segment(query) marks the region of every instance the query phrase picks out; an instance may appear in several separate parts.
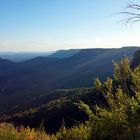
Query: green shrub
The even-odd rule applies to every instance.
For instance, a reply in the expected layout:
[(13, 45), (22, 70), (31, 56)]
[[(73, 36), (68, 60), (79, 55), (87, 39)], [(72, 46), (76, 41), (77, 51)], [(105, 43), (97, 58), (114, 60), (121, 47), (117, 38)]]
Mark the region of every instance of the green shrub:
[(82, 125), (76, 126), (70, 129), (66, 129), (65, 127), (59, 130), (61, 131), (57, 132), (56, 136), (58, 139), (59, 140), (89, 140), (90, 138), (90, 127), (89, 129), (86, 125), (80, 124)]

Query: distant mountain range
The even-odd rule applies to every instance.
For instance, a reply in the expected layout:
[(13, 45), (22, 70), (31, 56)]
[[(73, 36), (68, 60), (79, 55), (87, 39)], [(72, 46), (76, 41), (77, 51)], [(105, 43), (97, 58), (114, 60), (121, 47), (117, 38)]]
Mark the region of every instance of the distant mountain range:
[(59, 50), (52, 54), (47, 57), (60, 58), (67, 58), (72, 56), (80, 52), (80, 49), (72, 49), (68, 50)]
[(0, 52), (0, 58), (5, 59), (6, 59), (16, 62), (21, 62), (25, 61), (38, 57), (49, 57), (53, 58), (51, 57), (58, 58), (66, 58), (70, 57), (74, 55), (80, 51), (80, 49), (71, 49), (69, 50), (60, 50), (56, 51), (44, 52)]
[(13, 112), (19, 110), (23, 110), (29, 107), (30, 104), (34, 105), (33, 100), (37, 98), (41, 95), (46, 94), (51, 91), (57, 89), (72, 88), (89, 87), (93, 87), (93, 81), (95, 77), (99, 77), (101, 80), (105, 80), (107, 76), (112, 76), (113, 68), (112, 64), (112, 60), (116, 61), (120, 60), (123, 56), (132, 56), (140, 47), (124, 47), (119, 49), (85, 49), (77, 50), (59, 51), (47, 57), (37, 57), (26, 61), (20, 62), (14, 62), (10, 60), (0, 59), (0, 113), (8, 113)]
[(6, 59), (16, 62), (20, 62), (35, 58), (35, 57), (44, 56), (45, 57), (52, 54), (53, 53), (55, 53), (55, 51), (51, 51), (53, 52), (0, 52), (0, 58), (5, 59)]

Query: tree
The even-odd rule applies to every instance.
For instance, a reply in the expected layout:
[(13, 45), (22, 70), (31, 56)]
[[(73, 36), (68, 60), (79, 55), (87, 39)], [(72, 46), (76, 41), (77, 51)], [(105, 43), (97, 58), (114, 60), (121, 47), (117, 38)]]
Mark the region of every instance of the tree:
[(117, 81), (120, 85), (123, 90), (124, 93), (129, 94), (128, 84), (129, 86), (130, 84), (131, 74), (132, 72), (130, 66), (130, 59), (127, 57), (123, 58), (120, 62), (113, 62), (114, 66), (114, 77), (115, 81)]
[(127, 17), (124, 18), (124, 20), (121, 20), (126, 24), (132, 24), (136, 22), (139, 22), (140, 20), (140, 4), (135, 3), (131, 3), (127, 6), (127, 10), (123, 12), (120, 13), (123, 14)]

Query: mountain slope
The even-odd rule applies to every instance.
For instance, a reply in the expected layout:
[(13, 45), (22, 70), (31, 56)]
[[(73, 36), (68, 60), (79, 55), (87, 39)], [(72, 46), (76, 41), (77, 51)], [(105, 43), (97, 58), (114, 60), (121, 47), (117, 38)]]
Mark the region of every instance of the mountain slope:
[[(30, 105), (34, 98), (38, 98), (42, 94), (48, 93), (49, 91), (62, 88), (72, 88), (85, 87), (89, 87), (93, 85), (93, 81), (95, 77), (99, 77), (103, 81), (107, 76), (111, 76), (113, 71), (112, 60), (118, 60), (127, 55), (132, 56), (136, 50), (140, 49), (136, 47), (126, 47), (128, 48), (114, 49), (83, 49), (78, 53), (70, 57), (61, 59), (58, 58), (40, 57), (27, 61), (18, 63), (14, 63), (14, 65), (12, 68), (11, 66), (5, 70), (0, 74), (0, 85), (2, 85), (1, 90), (4, 91), (0, 95), (0, 102), (1, 106), (0, 108), (0, 112), (11, 112), (16, 111)], [(7, 74), (8, 72), (8, 76), (6, 76)]]

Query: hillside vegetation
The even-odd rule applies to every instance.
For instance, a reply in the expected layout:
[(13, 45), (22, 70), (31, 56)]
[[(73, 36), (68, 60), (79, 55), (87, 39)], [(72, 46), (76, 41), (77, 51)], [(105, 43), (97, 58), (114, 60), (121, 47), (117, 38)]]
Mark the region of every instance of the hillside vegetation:
[[(104, 82), (102, 82), (97, 78), (94, 82), (94, 87), (93, 89), (89, 89), (85, 97), (90, 93), (96, 93), (100, 93), (103, 98), (107, 101), (107, 103), (103, 102), (98, 103), (86, 102), (86, 99), (83, 103), (82, 98), (73, 104), (77, 107), (87, 115), (87, 119), (83, 122), (74, 125), (69, 128), (65, 126), (65, 120), (58, 131), (52, 135), (47, 135), (42, 128), (40, 132), (40, 130), (33, 130), (28, 128), (24, 128), (20, 131), (9, 124), (5, 124), (1, 124), (0, 129), (0, 137), (6, 138), (7, 137), (12, 140), (17, 140), (18, 136), (22, 136), (23, 134), (27, 135), (27, 139), (31, 140), (35, 139), (37, 135), (42, 135), (44, 140), (46, 139), (69, 140), (126, 140), (124, 139), (131, 140), (140, 140), (140, 77), (140, 65), (133, 69), (131, 69), (130, 62), (130, 58), (124, 58), (119, 62), (114, 62), (114, 75), (113, 79), (109, 78)], [(30, 121), (33, 121), (31, 116), (28, 114), (38, 112), (38, 109), (34, 110), (34, 109), (28, 112), (19, 114), (15, 117), (24, 117), (24, 115), (28, 116)], [(64, 101), (55, 101), (59, 103), (59, 108), (64, 109), (62, 106), (65, 104), (65, 98)], [(7, 134), (9, 127), (14, 130)], [(84, 98), (84, 90), (81, 89), (80, 94), (83, 94)], [(53, 100), (51, 105), (46, 108), (50, 108), (53, 107)], [(24, 133), (28, 129), (28, 134)], [(94, 90), (94, 92), (91, 92), (91, 90)], [(42, 138), (36, 138), (39, 140)], [(23, 138), (24, 136), (20, 138), (22, 139)], [(69, 102), (67, 98), (67, 102)], [(73, 113), (75, 112), (70, 112)]]

